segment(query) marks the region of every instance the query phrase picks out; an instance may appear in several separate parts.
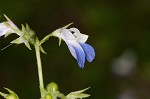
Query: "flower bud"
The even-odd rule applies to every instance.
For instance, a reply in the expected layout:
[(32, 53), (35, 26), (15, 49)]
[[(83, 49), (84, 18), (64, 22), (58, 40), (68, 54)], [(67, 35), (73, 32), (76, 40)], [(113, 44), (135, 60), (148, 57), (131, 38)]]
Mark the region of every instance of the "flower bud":
[(52, 82), (50, 83), (46, 86), (46, 90), (49, 92), (54, 91), (58, 91), (58, 85), (56, 83)]
[(6, 99), (18, 99), (18, 97), (14, 94), (10, 94), (6, 96)]
[(48, 93), (45, 97), (45, 99), (52, 99), (52, 96), (49, 94)]

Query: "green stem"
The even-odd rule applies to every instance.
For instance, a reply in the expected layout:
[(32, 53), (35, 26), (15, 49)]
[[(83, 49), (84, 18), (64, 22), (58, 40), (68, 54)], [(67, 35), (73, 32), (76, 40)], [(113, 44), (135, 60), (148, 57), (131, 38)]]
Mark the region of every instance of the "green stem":
[[(42, 68), (41, 60), (40, 53), (40, 47), (39, 49), (40, 45), (39, 44), (35, 44), (35, 49), (37, 61), (38, 73), (39, 78), (39, 82), (40, 88), (44, 89), (43, 77)], [(42, 93), (40, 89), (41, 95), (42, 98)]]

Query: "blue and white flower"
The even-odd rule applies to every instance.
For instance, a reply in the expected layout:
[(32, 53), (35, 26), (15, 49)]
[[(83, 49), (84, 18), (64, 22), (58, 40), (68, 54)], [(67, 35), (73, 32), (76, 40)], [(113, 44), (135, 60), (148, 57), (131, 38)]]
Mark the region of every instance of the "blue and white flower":
[(85, 42), (87, 41), (88, 37), (88, 35), (82, 34), (80, 32), (77, 28), (71, 28), (69, 29), (63, 28), (59, 29), (57, 29), (57, 30), (53, 32), (53, 36), (55, 36), (59, 38), (60, 39), (64, 40), (68, 47), (73, 57), (77, 60), (79, 67), (84, 68), (85, 58), (88, 62), (92, 62), (92, 61), (95, 57), (95, 52), (93, 48), (93, 47), (86, 43)]

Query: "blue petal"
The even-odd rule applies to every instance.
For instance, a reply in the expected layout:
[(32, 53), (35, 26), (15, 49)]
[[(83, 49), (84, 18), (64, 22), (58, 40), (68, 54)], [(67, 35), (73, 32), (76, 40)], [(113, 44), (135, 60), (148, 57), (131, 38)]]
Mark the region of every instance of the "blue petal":
[(92, 62), (92, 61), (95, 57), (95, 52), (93, 47), (88, 44), (84, 43), (80, 43), (80, 44), (82, 47), (85, 53), (86, 58), (88, 62)]
[(76, 52), (77, 60), (79, 67), (84, 68), (85, 58), (85, 54), (82, 48), (80, 47), (82, 46), (73, 46), (73, 48), (74, 48)]

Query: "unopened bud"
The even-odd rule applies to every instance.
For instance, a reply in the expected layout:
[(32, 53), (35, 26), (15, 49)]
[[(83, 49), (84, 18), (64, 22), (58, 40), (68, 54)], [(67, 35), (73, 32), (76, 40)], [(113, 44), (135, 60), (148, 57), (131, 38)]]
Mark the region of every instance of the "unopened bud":
[(11, 94), (7, 95), (6, 99), (18, 99), (18, 97), (14, 94)]
[(58, 85), (56, 83), (52, 82), (50, 83), (46, 86), (46, 90), (49, 92), (54, 91), (58, 91)]
[(52, 99), (52, 96), (49, 94), (48, 93), (45, 97), (45, 99)]

